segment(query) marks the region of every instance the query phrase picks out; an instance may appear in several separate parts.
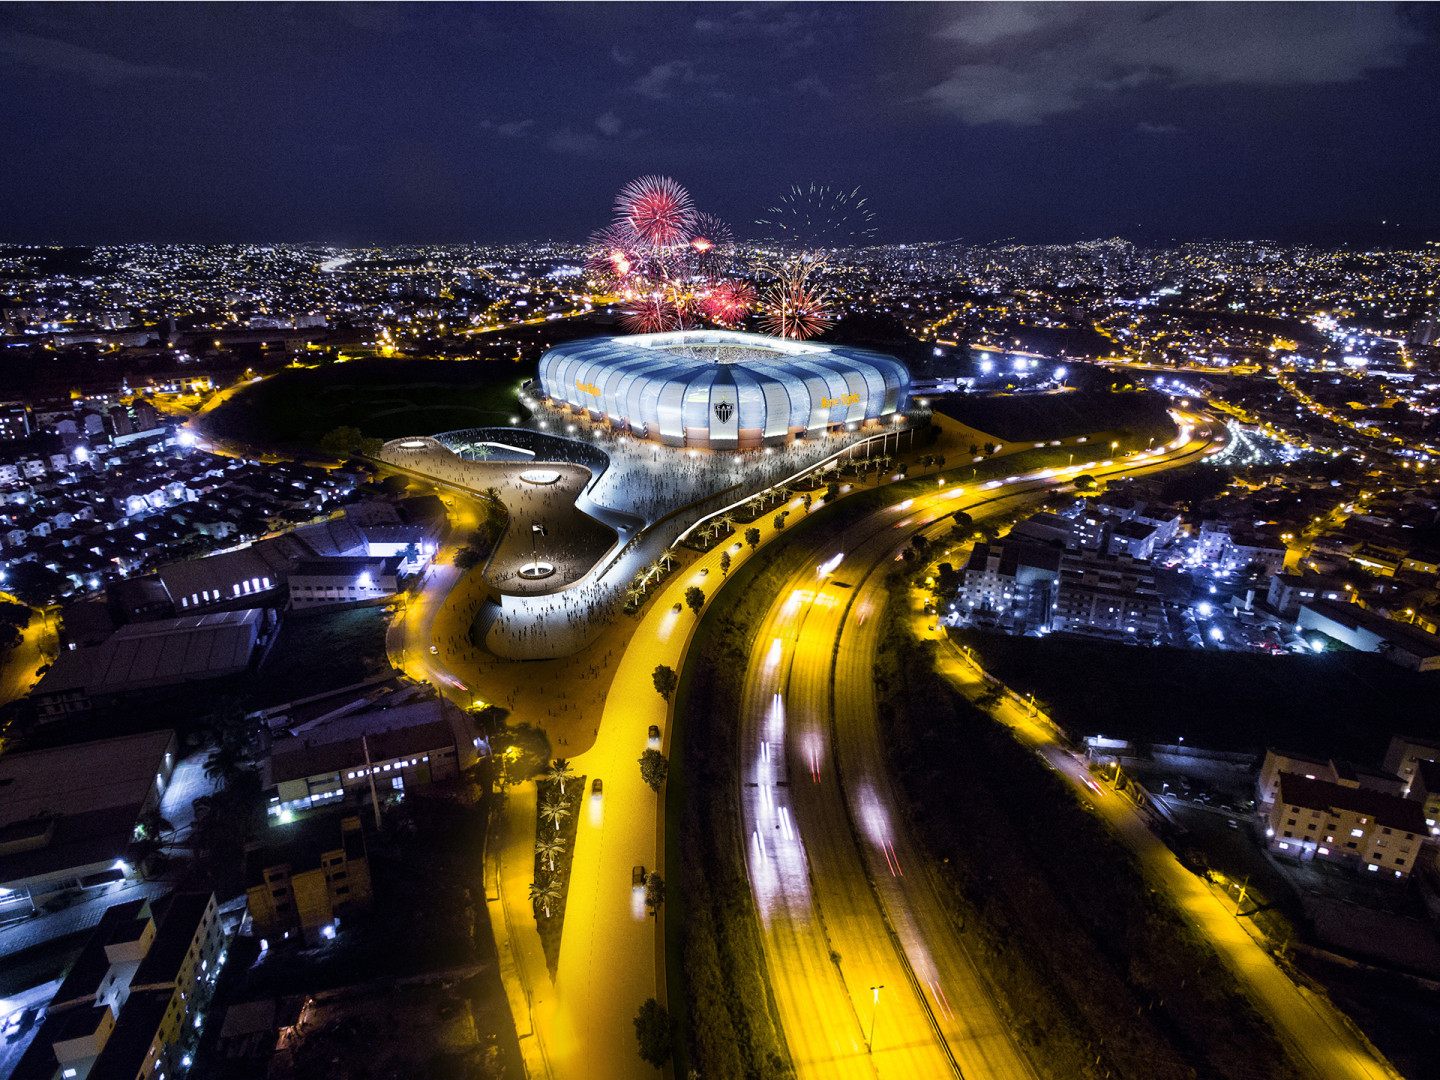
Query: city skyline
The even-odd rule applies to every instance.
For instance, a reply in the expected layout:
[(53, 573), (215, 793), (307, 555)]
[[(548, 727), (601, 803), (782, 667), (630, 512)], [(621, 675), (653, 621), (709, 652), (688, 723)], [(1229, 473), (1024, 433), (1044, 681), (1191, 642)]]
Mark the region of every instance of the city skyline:
[(814, 5), (161, 7), (0, 7), (0, 71), (13, 93), (4, 136), (27, 164), (11, 175), (5, 241), (35, 243), (298, 241), (341, 244), (582, 240), (624, 179), (653, 171), (679, 176), (744, 239), (764, 234), (757, 221), (791, 185), (826, 184), (868, 196), (878, 241), (1063, 242), (1117, 234), (1143, 244), (1212, 237), (1397, 246), (1436, 238), (1440, 214), (1427, 194), (1440, 170), (1440, 149), (1428, 135), (1440, 120), (1440, 38), (1432, 11), (1407, 5)]

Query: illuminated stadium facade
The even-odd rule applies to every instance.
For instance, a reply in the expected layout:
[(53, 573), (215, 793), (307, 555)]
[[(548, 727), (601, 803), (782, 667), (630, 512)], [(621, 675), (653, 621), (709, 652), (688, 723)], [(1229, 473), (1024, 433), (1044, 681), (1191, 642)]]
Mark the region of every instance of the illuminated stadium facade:
[(581, 340), (560, 345), (544, 355), (539, 364), (539, 387), (552, 404), (587, 413), (593, 421), (606, 419), (617, 428), (666, 445), (728, 450), (780, 444), (835, 428), (889, 420), (908, 406), (910, 372), (894, 357), (862, 349), (720, 330), (699, 330)]

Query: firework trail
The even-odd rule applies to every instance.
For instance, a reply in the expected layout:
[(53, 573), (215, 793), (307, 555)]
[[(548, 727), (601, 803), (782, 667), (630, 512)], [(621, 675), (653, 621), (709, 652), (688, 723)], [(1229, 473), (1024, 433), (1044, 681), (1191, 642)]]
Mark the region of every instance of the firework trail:
[(868, 198), (861, 195), (859, 186), (848, 191), (812, 182), (807, 188), (795, 184), (755, 221), (765, 228), (765, 238), (784, 244), (791, 244), (810, 249), (824, 249), (862, 245), (871, 241), (876, 236), (875, 213), (868, 205)]

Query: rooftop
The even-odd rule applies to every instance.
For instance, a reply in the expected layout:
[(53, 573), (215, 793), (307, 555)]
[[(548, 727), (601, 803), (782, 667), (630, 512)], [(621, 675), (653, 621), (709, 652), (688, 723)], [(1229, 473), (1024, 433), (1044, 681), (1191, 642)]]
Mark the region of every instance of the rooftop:
[(1351, 787), (1319, 779), (1313, 780), (1301, 775), (1281, 772), (1278, 802), (1308, 809), (1325, 810), (1346, 810), (1373, 818), (1378, 825), (1419, 835), (1428, 834), (1420, 802), (1364, 787)]

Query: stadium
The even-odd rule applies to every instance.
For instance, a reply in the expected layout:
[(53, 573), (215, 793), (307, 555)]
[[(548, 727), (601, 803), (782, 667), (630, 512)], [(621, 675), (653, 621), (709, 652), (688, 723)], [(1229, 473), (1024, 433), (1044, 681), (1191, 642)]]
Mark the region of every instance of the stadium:
[(703, 330), (589, 339), (562, 344), (546, 353), (539, 363), (539, 386), (551, 405), (588, 413), (592, 421), (606, 419), (616, 428), (669, 446), (724, 450), (747, 449), (781, 444), (836, 428), (886, 420), (906, 409), (910, 385), (909, 371), (895, 358), (863, 349), (729, 331)]

